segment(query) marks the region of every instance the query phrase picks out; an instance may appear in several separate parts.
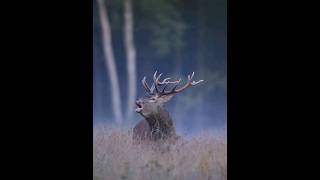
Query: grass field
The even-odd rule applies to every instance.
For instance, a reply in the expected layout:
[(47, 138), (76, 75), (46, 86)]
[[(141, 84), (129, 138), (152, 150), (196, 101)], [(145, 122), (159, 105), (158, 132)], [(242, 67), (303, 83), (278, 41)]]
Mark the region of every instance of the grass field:
[(146, 146), (133, 144), (132, 139), (132, 130), (123, 130), (99, 126), (94, 128), (93, 161), (93, 179), (98, 180), (123, 180), (127, 179), (138, 180), (227, 180), (227, 137), (226, 133), (222, 134), (218, 136), (208, 132), (201, 133), (186, 140), (180, 141), (173, 145), (164, 144), (160, 147), (150, 145)]

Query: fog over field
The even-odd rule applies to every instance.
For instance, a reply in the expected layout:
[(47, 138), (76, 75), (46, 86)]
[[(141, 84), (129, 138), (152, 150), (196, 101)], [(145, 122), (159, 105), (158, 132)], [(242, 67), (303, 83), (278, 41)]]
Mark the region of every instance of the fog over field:
[[(94, 126), (93, 163), (94, 179), (101, 180), (135, 179), (139, 180), (158, 179), (170, 180), (199, 179), (227, 180), (227, 0), (93, 0), (93, 122)], [(144, 118), (134, 111), (136, 107), (135, 100), (144, 96), (146, 92), (141, 81), (145, 76), (150, 88), (153, 81), (153, 75), (155, 71), (162, 74), (162, 79), (169, 77), (173, 80), (182, 79), (177, 88), (181, 88), (187, 81), (187, 76), (195, 72), (193, 80), (205, 80), (200, 83), (174, 95), (172, 99), (165, 104), (165, 109), (170, 113), (176, 132), (182, 139), (173, 144), (135, 145), (132, 141), (133, 127)]]

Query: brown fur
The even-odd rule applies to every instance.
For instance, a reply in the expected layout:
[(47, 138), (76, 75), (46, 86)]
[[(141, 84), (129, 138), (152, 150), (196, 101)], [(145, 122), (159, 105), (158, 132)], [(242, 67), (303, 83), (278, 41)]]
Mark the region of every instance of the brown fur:
[[(157, 70), (154, 74), (154, 80), (153, 84), (150, 89), (146, 81), (146, 77), (143, 78), (142, 83), (147, 93), (144, 97), (136, 101), (137, 108), (136, 112), (143, 116), (144, 120), (140, 121), (133, 129), (133, 134), (134, 140), (143, 141), (147, 141), (170, 140), (174, 140), (178, 139), (174, 125), (169, 113), (165, 108), (164, 104), (170, 100), (174, 95), (182, 91), (203, 81), (203, 80), (197, 81), (199, 82), (192, 81), (194, 74), (188, 76), (188, 82), (182, 88), (176, 89), (181, 79), (177, 81), (169, 81), (170, 78), (166, 78), (162, 81), (159, 80), (162, 74), (157, 76)], [(175, 85), (170, 91), (166, 91), (166, 87), (170, 84), (174, 84)], [(161, 91), (159, 89), (162, 85), (164, 86)]]

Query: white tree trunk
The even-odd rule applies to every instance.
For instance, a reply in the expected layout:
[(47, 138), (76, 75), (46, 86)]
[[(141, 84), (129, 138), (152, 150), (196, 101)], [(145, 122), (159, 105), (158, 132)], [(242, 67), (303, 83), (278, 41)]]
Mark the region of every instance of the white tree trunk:
[(115, 119), (115, 120), (119, 126), (122, 123), (123, 119), (121, 107), (121, 104), (120, 91), (115, 60), (112, 45), (112, 38), (110, 25), (107, 13), (107, 9), (105, 5), (104, 0), (98, 0), (99, 10), (100, 19), (101, 23), (103, 40), (104, 52), (106, 63), (106, 67), (108, 70), (111, 86), (111, 94), (113, 111)]
[(127, 61), (127, 65), (128, 87), (128, 94), (127, 109), (126, 118), (129, 120), (132, 116), (133, 111), (135, 105), (134, 104), (136, 96), (136, 52), (134, 44), (134, 20), (133, 13), (132, 0), (124, 0), (124, 41), (126, 53)]

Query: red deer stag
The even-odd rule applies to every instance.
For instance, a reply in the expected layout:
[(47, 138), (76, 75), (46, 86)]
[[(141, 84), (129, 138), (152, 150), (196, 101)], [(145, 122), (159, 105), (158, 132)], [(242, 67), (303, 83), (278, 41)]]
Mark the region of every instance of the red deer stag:
[[(136, 101), (137, 109), (136, 107), (136, 112), (143, 116), (145, 120), (142, 120), (134, 127), (133, 132), (133, 136), (134, 140), (143, 141), (153, 141), (171, 139), (175, 139), (177, 138), (175, 129), (171, 118), (169, 112), (165, 108), (165, 103), (169, 101), (174, 95), (182, 91), (203, 81), (203, 80), (196, 81), (192, 81), (194, 75), (194, 71), (191, 76), (188, 74), (188, 80), (186, 84), (182, 87), (177, 89), (181, 79), (174, 81), (168, 81), (172, 78), (166, 78), (160, 82), (161, 73), (157, 77), (157, 70), (153, 77), (153, 83), (151, 87), (146, 83), (146, 76), (142, 80), (142, 84), (146, 92), (145, 96)], [(168, 91), (165, 89), (171, 84), (175, 86), (172, 89)], [(158, 89), (163, 86), (162, 90)]]

